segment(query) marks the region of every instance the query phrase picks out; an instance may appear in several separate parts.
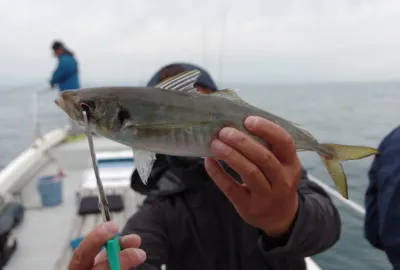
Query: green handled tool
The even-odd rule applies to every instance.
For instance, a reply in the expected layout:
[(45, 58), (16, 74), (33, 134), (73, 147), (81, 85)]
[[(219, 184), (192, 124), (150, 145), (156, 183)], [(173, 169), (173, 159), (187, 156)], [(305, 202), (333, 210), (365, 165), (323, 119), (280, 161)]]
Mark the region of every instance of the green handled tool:
[[(109, 208), (107, 198), (104, 192), (103, 186), (100, 178), (96, 155), (95, 154), (93, 141), (92, 136), (88, 122), (87, 113), (83, 110), (84, 123), (86, 128), (86, 132), (88, 140), (90, 152), (97, 184), (99, 200), (99, 208), (102, 214), (104, 221), (109, 221), (111, 220)], [(107, 255), (109, 262), (110, 270), (120, 270), (119, 252), (121, 251), (120, 244), (119, 246), (118, 236), (115, 236), (114, 238), (108, 241), (105, 246)]]

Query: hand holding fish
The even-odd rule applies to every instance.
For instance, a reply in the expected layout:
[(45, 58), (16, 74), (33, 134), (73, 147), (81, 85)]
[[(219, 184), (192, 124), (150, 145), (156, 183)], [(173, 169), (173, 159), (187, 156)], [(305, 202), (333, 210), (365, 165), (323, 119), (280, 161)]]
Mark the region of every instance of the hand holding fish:
[[(93, 229), (83, 240), (75, 251), (71, 259), (68, 269), (71, 270), (110, 270), (106, 254), (104, 249), (99, 253), (98, 253), (102, 246), (109, 240), (113, 238), (118, 231), (118, 226), (111, 222), (106, 222)], [(122, 250), (119, 254), (121, 266), (121, 270), (127, 270), (137, 266), (144, 262), (146, 258), (146, 254), (143, 250), (137, 249), (140, 245), (141, 241), (140, 237), (136, 235), (127, 235), (119, 239)]]
[(232, 128), (224, 128), (219, 132), (218, 136), (211, 144), (211, 150), (216, 158), (223, 160), (242, 177), (244, 184), (240, 184), (228, 175), (214, 158), (207, 158), (206, 163), (206, 169), (210, 176), (229, 199), (243, 219), (253, 226), (260, 228), (269, 236), (277, 237), (283, 234), (288, 230), (296, 215), (298, 207), (297, 187), (301, 171), (301, 165), (296, 153), (294, 141), (288, 133), (277, 125), (262, 118), (250, 116), (244, 122), (245, 126), (250, 132), (268, 142), (270, 150), (240, 131)]

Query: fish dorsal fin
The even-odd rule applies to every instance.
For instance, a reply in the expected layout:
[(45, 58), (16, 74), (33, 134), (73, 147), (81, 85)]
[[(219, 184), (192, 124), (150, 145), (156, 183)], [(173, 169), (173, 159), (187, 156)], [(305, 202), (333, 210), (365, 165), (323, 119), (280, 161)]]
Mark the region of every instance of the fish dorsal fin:
[[(230, 100), (236, 103), (243, 105), (251, 105), (245, 101), (238, 95), (236, 90), (230, 89), (223, 89), (218, 91), (217, 91), (210, 94), (210, 95), (219, 96)], [(294, 125), (298, 128), (301, 126), (300, 124), (287, 120), (286, 121)], [(310, 133), (309, 135), (311, 135)]]
[(298, 123), (292, 121), (286, 120), (298, 128), (300, 128), (302, 125)]
[(223, 90), (219, 90), (212, 93), (210, 95), (222, 97), (232, 101), (233, 102), (244, 105), (248, 105), (248, 103), (246, 102), (238, 95), (236, 90), (228, 89), (221, 89)]
[(177, 75), (164, 80), (155, 86), (155, 88), (165, 89), (172, 90), (187, 92), (197, 92), (195, 86), (194, 88), (194, 83), (196, 82), (198, 78), (201, 74), (199, 70), (193, 70), (189, 71), (186, 71), (181, 73)]

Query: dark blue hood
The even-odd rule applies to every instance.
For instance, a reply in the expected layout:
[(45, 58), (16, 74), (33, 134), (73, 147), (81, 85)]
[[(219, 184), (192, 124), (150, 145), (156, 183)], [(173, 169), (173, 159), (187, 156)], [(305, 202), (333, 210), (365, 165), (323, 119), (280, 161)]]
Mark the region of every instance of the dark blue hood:
[(175, 65), (179, 65), (183, 67), (186, 71), (188, 71), (196, 69), (200, 71), (201, 73), (200, 77), (198, 78), (197, 83), (201, 84), (209, 88), (213, 91), (217, 91), (217, 87), (213, 80), (207, 71), (200, 67), (195, 65), (184, 63), (171, 63), (160, 68), (150, 80), (147, 84), (148, 87), (153, 87), (157, 84), (159, 83), (159, 75), (161, 70), (167, 66), (171, 65), (171, 64)]

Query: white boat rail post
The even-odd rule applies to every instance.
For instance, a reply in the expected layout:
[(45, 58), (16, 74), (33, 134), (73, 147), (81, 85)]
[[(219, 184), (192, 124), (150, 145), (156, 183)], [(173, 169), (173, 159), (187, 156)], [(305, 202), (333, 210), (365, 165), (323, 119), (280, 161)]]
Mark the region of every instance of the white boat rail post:
[(36, 142), (39, 138), (41, 140), (43, 139), (43, 135), (41, 131), (40, 125), (39, 114), (39, 97), (40, 95), (50, 93), (50, 89), (45, 89), (34, 92), (32, 96), (32, 106), (33, 106), (32, 110), (33, 126), (34, 146), (36, 146)]
[(36, 141), (38, 138), (42, 139), (42, 135), (40, 130), (39, 117), (39, 106), (38, 102), (39, 102), (38, 96), (38, 92), (34, 92), (32, 96), (32, 106), (33, 106), (32, 110), (33, 126), (33, 130), (34, 142), (35, 142), (34, 146), (36, 146)]

